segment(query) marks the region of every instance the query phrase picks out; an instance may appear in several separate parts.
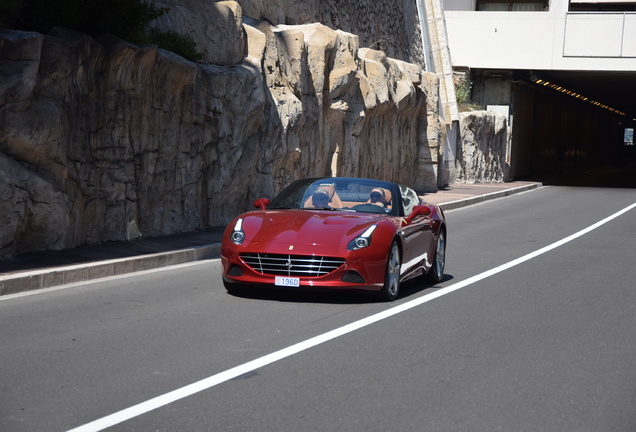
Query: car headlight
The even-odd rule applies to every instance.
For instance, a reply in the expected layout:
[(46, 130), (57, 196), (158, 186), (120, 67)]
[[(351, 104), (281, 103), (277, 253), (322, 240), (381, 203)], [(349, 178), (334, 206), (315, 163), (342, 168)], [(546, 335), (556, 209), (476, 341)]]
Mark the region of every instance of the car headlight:
[(245, 235), (242, 229), (242, 227), (243, 219), (241, 218), (237, 220), (237, 221), (230, 236), (231, 240), (234, 244), (239, 245), (244, 241), (245, 237)]
[(359, 236), (353, 239), (348, 245), (348, 250), (357, 250), (362, 249), (368, 247), (371, 243), (371, 238), (372, 234), (378, 225), (373, 225), (368, 228)]

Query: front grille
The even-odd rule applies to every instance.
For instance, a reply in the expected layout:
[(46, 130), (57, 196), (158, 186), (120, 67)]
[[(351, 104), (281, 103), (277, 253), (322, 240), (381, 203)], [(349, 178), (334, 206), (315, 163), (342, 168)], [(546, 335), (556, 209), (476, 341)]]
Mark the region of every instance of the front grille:
[(240, 255), (241, 259), (249, 266), (256, 271), (262, 274), (280, 275), (289, 276), (304, 276), (315, 277), (325, 275), (335, 270), (345, 262), (343, 258), (297, 255), (245, 253)]

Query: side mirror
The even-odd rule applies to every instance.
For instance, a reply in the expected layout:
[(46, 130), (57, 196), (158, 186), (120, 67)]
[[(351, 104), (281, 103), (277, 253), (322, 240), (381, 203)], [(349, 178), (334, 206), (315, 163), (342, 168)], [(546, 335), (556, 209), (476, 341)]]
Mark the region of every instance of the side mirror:
[(411, 223), (415, 217), (423, 217), (428, 216), (432, 213), (431, 209), (427, 206), (423, 205), (418, 205), (413, 208), (412, 212), (406, 219), (407, 223)]
[(260, 198), (256, 200), (253, 202), (254, 207), (264, 210), (266, 209), (270, 202), (270, 200), (266, 198)]

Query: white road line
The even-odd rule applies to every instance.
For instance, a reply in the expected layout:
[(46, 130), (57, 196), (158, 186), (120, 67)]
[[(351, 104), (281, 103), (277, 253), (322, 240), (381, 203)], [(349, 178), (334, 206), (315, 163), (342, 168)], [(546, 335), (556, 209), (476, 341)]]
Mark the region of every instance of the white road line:
[(596, 229), (636, 207), (636, 202), (620, 211), (576, 233), (543, 248), (514, 260), (460, 282), (360, 320), (323, 334), (214, 375), (202, 380), (149, 400), (70, 430), (69, 432), (77, 432), (100, 431), (187, 397), (206, 390), (237, 377), (324, 343), (426, 303), (475, 283), (546, 253), (578, 238)]

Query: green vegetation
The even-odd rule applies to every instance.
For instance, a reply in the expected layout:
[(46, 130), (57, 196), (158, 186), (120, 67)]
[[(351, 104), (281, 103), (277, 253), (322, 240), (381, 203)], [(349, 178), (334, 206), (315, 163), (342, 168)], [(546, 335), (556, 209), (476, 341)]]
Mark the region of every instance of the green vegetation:
[(149, 41), (158, 45), (162, 48), (175, 52), (184, 57), (193, 61), (201, 61), (203, 58), (203, 54), (197, 50), (195, 41), (190, 36), (184, 36), (173, 31), (159, 31), (156, 29), (149, 29)]
[(17, 20), (19, 16), (19, 12), (21, 5), (21, 0), (0, 0), (0, 27), (6, 27)]
[(96, 37), (104, 33), (109, 33), (127, 41), (138, 44), (154, 43), (160, 47), (174, 52), (193, 61), (200, 61), (203, 55), (196, 50), (196, 44), (190, 36), (184, 36), (172, 31), (164, 32), (149, 28), (149, 24), (155, 19), (165, 14), (168, 10), (157, 8), (152, 2), (144, 0), (0, 0), (0, 26), (46, 33), (54, 27), (62, 27), (82, 32)]
[(462, 74), (455, 78), (455, 87), (456, 99), (458, 104), (458, 108), (460, 112), (465, 112), (479, 110), (483, 108), (477, 104), (476, 104), (471, 101), (471, 92), (473, 84), (469, 77), (468, 73)]
[(456, 80), (455, 85), (455, 89), (457, 101), (460, 104), (467, 103), (470, 99), (471, 92), (472, 86), (472, 82), (467, 74), (463, 74)]

